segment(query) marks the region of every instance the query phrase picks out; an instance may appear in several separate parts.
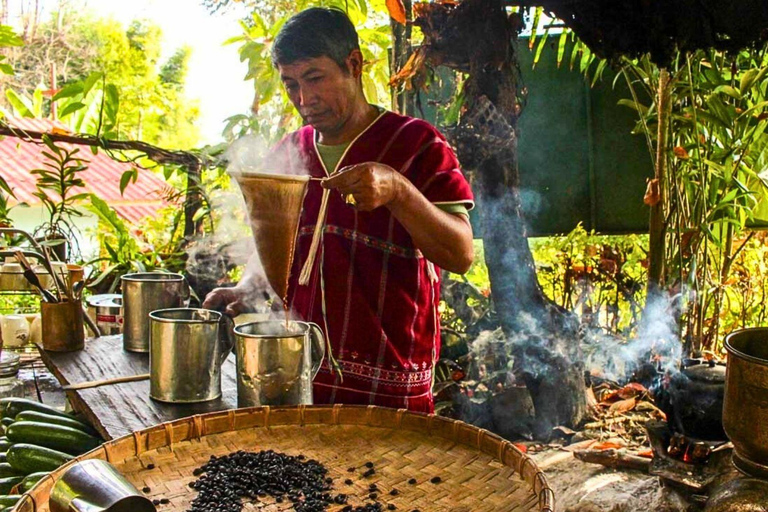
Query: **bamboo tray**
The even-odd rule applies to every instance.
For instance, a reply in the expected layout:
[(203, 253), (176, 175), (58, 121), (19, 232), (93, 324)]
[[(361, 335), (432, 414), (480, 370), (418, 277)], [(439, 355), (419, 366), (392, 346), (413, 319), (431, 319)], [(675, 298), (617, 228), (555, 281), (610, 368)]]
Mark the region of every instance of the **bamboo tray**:
[[(69, 463), (43, 479), (19, 501), (13, 512), (48, 512), (49, 493), (57, 478), (75, 461), (95, 458), (108, 460), (139, 489), (149, 487), (148, 497), (152, 499), (168, 498), (171, 503), (158, 506), (158, 512), (179, 512), (187, 510), (197, 493), (187, 485), (196, 479), (191, 473), (214, 455), (220, 456), (239, 450), (255, 451), (272, 449), (293, 455), (303, 454), (324, 464), (334, 480), (333, 493), (347, 493), (351, 505), (363, 505), (370, 483), (377, 483), (383, 507), (392, 502), (400, 511), (507, 512), (529, 511), (554, 512), (554, 494), (535, 462), (509, 442), (492, 433), (464, 423), (437, 416), (377, 407), (335, 405), (239, 409), (194, 416), (155, 426), (109, 442)], [(288, 503), (276, 504), (269, 498), (256, 504), (246, 504), (243, 511), (256, 510), (268, 512), (292, 510)], [(374, 462), (376, 474), (367, 478), (362, 476), (367, 461)], [(342, 505), (334, 505), (327, 510), (334, 512), (341, 510)], [(429, 482), (435, 476), (441, 476), (441, 483)], [(397, 496), (387, 494), (393, 488), (400, 490)], [(354, 481), (352, 485), (345, 485), (346, 478)], [(347, 472), (350, 467), (359, 468), (354, 472)], [(407, 483), (413, 477), (417, 484)]]

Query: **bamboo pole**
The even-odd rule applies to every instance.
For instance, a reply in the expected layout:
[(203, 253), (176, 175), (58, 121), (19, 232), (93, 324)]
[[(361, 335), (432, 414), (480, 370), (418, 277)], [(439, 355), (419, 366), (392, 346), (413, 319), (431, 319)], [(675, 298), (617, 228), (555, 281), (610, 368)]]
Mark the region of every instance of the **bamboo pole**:
[(667, 181), (667, 162), (666, 158), (669, 115), (671, 110), (669, 80), (669, 74), (666, 68), (660, 68), (657, 101), (658, 123), (655, 174), (654, 179), (658, 188), (658, 200), (651, 206), (649, 236), (649, 261), (647, 294), (649, 298), (660, 290), (664, 283), (666, 247), (665, 239), (666, 229), (664, 214), (665, 210)]

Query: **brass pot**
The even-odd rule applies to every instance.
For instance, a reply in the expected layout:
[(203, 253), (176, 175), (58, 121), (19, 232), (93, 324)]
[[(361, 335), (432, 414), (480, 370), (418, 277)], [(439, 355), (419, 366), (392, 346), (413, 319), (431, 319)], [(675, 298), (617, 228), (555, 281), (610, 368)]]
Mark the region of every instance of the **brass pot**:
[(733, 462), (738, 469), (752, 476), (764, 478), (768, 477), (768, 431), (765, 427), (768, 423), (768, 328), (751, 328), (733, 332), (727, 336), (725, 342), (728, 358), (723, 413), (723, 425), (726, 433), (734, 446)]

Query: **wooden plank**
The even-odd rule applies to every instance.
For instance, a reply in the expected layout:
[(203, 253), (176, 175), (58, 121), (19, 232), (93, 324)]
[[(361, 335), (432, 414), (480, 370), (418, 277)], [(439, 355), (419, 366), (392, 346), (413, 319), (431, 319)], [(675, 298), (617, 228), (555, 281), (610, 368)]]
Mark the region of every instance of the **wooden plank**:
[[(166, 404), (149, 399), (149, 381), (129, 382), (76, 391), (68, 391), (67, 395), (73, 408), (87, 418), (105, 439), (113, 439), (156, 424), (196, 414), (237, 408), (236, 373), (234, 353), (222, 365), (222, 398), (197, 404)], [(87, 340), (83, 350), (69, 353), (57, 353), (40, 350), (43, 361), (62, 385), (140, 374), (149, 372), (148, 355), (127, 352), (122, 349), (122, 337), (118, 335)]]

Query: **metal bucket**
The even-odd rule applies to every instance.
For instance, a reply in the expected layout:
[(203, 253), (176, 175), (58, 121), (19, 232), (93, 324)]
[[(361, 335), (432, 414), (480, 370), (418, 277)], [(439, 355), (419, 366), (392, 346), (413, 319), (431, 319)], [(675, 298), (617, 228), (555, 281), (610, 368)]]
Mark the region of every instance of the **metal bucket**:
[(318, 371), (325, 354), (325, 341), (322, 330), (316, 324), (296, 321), (287, 322), (275, 320), (244, 323), (234, 328), (237, 363), (238, 407), (290, 405), (309, 405), (313, 403), (312, 382)]
[(725, 345), (728, 355), (723, 413), (723, 425), (726, 433), (734, 446), (733, 462), (738, 469), (750, 475), (764, 478), (768, 477), (768, 431), (765, 427), (768, 423), (768, 328), (753, 328), (737, 331), (726, 336)]
[(213, 400), (221, 397), (221, 365), (232, 350), (232, 343), (230, 335), (231, 319), (218, 312), (204, 309), (181, 308), (154, 311), (150, 313), (150, 397), (158, 401), (174, 403), (191, 403)]
[(101, 331), (102, 335), (114, 335), (122, 333), (123, 327), (123, 300), (121, 294), (103, 294), (101, 295), (94, 295), (87, 300), (88, 307), (88, 311), (91, 317), (95, 319), (97, 325)]
[(123, 343), (125, 351), (149, 353), (149, 320), (148, 316), (151, 311), (170, 308), (178, 308), (184, 306), (190, 295), (189, 288), (184, 277), (180, 274), (157, 272), (126, 274), (121, 277), (122, 296), (124, 312)]
[(51, 512), (155, 512), (155, 508), (151, 501), (144, 496), (107, 461), (98, 459), (91, 459), (75, 463), (57, 480), (51, 491), (49, 502)]

